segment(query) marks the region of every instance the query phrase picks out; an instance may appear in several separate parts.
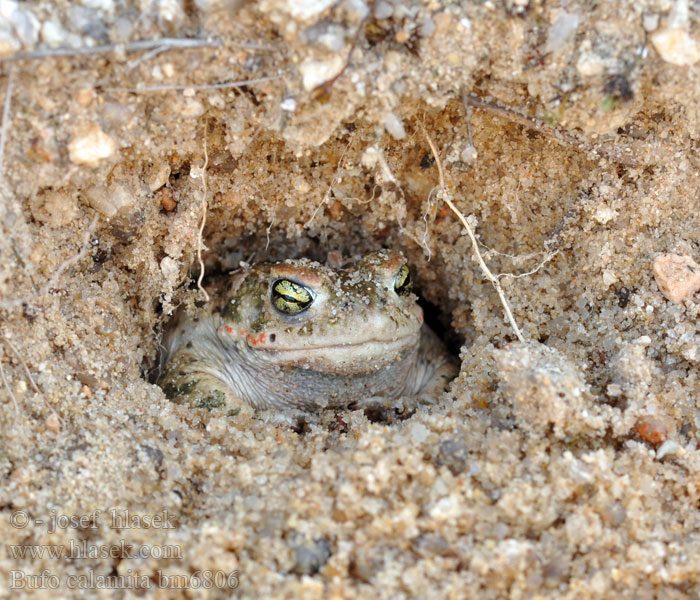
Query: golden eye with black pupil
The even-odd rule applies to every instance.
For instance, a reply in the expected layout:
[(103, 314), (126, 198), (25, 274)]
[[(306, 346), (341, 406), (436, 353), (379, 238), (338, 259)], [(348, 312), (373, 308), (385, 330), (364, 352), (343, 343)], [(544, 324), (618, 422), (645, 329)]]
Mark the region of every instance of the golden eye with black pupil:
[(401, 296), (407, 296), (412, 292), (413, 284), (410, 273), (407, 265), (401, 266), (394, 279), (394, 291)]
[(271, 298), (273, 306), (280, 312), (285, 314), (294, 315), (298, 314), (308, 309), (313, 302), (314, 297), (311, 291), (306, 287), (287, 279), (278, 279), (273, 283), (271, 291)]

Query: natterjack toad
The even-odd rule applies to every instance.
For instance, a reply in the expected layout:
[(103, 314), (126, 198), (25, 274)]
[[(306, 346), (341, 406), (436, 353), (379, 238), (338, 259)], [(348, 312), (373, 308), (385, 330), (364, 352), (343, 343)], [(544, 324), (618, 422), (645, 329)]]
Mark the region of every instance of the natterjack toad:
[(346, 268), (336, 270), (308, 259), (258, 264), (234, 274), (220, 294), (221, 302), (213, 302), (207, 315), (198, 319), (182, 318), (165, 338), (166, 362), (158, 383), (170, 399), (204, 407), (233, 406), (243, 401), (255, 408), (289, 408), (313, 411), (328, 407), (360, 406), (378, 401), (385, 404), (401, 398), (411, 405), (420, 400), (435, 400), (458, 371), (441, 341), (423, 322), (423, 311), (417, 304), (408, 267), (401, 253), (381, 250), (368, 255)]

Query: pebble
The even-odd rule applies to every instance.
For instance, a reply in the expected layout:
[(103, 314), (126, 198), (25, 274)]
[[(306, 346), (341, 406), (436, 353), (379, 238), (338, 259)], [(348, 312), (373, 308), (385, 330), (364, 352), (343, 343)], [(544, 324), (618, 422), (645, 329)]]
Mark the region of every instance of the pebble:
[(166, 280), (174, 283), (177, 279), (179, 273), (179, 269), (177, 261), (172, 258), (166, 255), (160, 262), (160, 268), (162, 273)]
[(119, 184), (115, 184), (107, 188), (101, 185), (97, 185), (90, 188), (84, 192), (84, 196), (89, 205), (107, 218), (114, 217), (120, 210), (133, 206), (137, 200), (136, 195), (131, 193), (129, 189)]
[(322, 60), (307, 59), (300, 65), (299, 69), (301, 73), (304, 87), (306, 91), (310, 91), (329, 80), (330, 80), (340, 72), (344, 65), (344, 60), (342, 56), (338, 54), (327, 60)]
[(69, 159), (75, 164), (95, 167), (102, 161), (108, 158), (114, 153), (115, 147), (115, 143), (113, 139), (102, 131), (97, 124), (92, 123), (78, 127), (68, 147)]
[(700, 266), (689, 255), (661, 254), (654, 259), (652, 268), (654, 276), (661, 292), (670, 302), (679, 303), (690, 298), (700, 289)]
[(694, 64), (700, 60), (700, 49), (697, 43), (689, 34), (685, 29), (677, 28), (666, 28), (655, 33), (651, 36), (651, 40), (655, 48), (663, 60), (672, 64), (680, 66), (685, 66)]
[[(0, 0), (0, 25), (2, 26), (3, 38), (5, 30), (12, 31), (18, 42), (28, 49), (34, 48), (39, 38), (40, 23), (33, 13), (25, 8), (21, 7), (19, 3), (13, 0)], [(4, 38), (1, 42), (8, 42)]]
[(669, 433), (669, 428), (664, 419), (656, 416), (649, 415), (641, 418), (635, 423), (635, 430), (640, 437), (651, 444), (657, 445), (667, 440)]
[(546, 52), (553, 52), (559, 50), (576, 31), (580, 22), (580, 18), (578, 14), (574, 13), (569, 13), (562, 10), (550, 27), (548, 33), (548, 38), (546, 48)]
[[(321, 537), (309, 542), (294, 541), (291, 543), (294, 556), (294, 564), (291, 571), (300, 575), (312, 575), (318, 572), (331, 556), (331, 550), (329, 542), (325, 538)], [(297, 538), (302, 536), (293, 536)]]
[(393, 112), (387, 112), (384, 117), (383, 124), (387, 132), (396, 140), (403, 140), (406, 136), (406, 131), (401, 121)]
[(334, 0), (289, 0), (286, 5), (286, 9), (295, 19), (304, 20), (309, 20), (327, 9), (334, 3)]
[(655, 48), (663, 60), (672, 64), (683, 66), (692, 65), (700, 60), (700, 48), (697, 43), (690, 35), (688, 31), (689, 17), (688, 0), (677, 0), (669, 16), (667, 25), (651, 35), (651, 40)]
[(51, 413), (45, 420), (45, 424), (48, 430), (53, 431), (51, 432), (57, 433), (60, 429), (60, 422), (58, 417), (55, 413)]

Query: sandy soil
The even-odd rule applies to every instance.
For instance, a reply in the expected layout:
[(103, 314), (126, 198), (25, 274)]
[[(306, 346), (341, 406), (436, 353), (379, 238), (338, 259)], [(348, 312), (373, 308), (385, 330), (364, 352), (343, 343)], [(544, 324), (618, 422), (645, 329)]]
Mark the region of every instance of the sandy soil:
[[(207, 598), (243, 597), (680, 598), (700, 596), (700, 453), (697, 448), (700, 342), (697, 298), (669, 302), (653, 277), (652, 260), (664, 252), (700, 259), (697, 206), (700, 110), (700, 3), (653, 0), (590, 3), (541, 0), (375, 2), (190, 0), (62, 0), (0, 5), (4, 141), (0, 249), (0, 472), (1, 596)], [(322, 414), (293, 429), (266, 413), (174, 406), (149, 380), (163, 327), (177, 305), (196, 311), (199, 229), (206, 212), (201, 254), (208, 275), (226, 273), (241, 262), (395, 247), (409, 256), (419, 291), (462, 361), (461, 374), (441, 401), (406, 418), (377, 421), (359, 411)], [(473, 220), (485, 261), (499, 278), (525, 342), (519, 343), (493, 287), (479, 268), (470, 239), (445, 198)], [(446, 187), (438, 194), (439, 173), (426, 134), (437, 147)], [(62, 47), (92, 48), (93, 53), (56, 56)]]

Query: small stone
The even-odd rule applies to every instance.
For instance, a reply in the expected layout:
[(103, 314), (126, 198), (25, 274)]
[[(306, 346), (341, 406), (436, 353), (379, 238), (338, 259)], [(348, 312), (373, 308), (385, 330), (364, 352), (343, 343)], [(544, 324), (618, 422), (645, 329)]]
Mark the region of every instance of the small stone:
[(344, 65), (344, 60), (340, 53), (327, 60), (323, 61), (310, 59), (306, 59), (299, 67), (302, 77), (304, 87), (306, 91), (310, 91), (336, 76), (342, 69)]
[(402, 44), (406, 43), (410, 38), (411, 33), (404, 29), (397, 31), (396, 33), (394, 37), (394, 38), (397, 43)]
[(392, 14), (393, 16), (394, 9), (392, 5), (383, 1), (381, 1), (375, 4), (374, 13), (373, 17), (379, 20), (391, 18)]
[(635, 430), (641, 438), (650, 443), (656, 445), (660, 444), (668, 439), (669, 429), (664, 419), (656, 416), (649, 415), (639, 419), (635, 425)]
[(406, 132), (402, 123), (393, 112), (387, 112), (384, 117), (383, 124), (387, 132), (396, 140), (403, 140), (406, 136)]
[(161, 189), (159, 196), (160, 200), (160, 204), (163, 209), (169, 212), (173, 210), (177, 207), (177, 203), (174, 198), (171, 187), (170, 189), (165, 187)]
[(285, 111), (292, 112), (296, 110), (297, 104), (296, 102), (292, 97), (284, 99), (280, 105), (280, 108)]
[(642, 21), (643, 28), (649, 33), (654, 31), (658, 28), (659, 22), (659, 14), (647, 14), (643, 16)]
[(615, 218), (619, 213), (611, 208), (604, 206), (598, 208), (593, 216), (596, 221), (601, 224), (605, 224)]
[(0, 23), (0, 58), (6, 57), (11, 55), (22, 48), (19, 43), (13, 35), (11, 27), (5, 23)]
[(680, 449), (680, 445), (676, 442), (672, 440), (666, 440), (658, 448), (656, 456), (657, 460), (661, 460), (663, 458), (667, 455), (673, 455), (677, 453)]
[(654, 276), (661, 292), (670, 302), (679, 303), (690, 298), (700, 289), (700, 266), (688, 255), (683, 256), (672, 254), (661, 254), (654, 259), (652, 268)]
[(167, 183), (171, 173), (171, 168), (167, 162), (160, 162), (153, 165), (146, 173), (144, 178), (148, 187), (151, 192), (154, 192), (162, 188)]
[(548, 33), (548, 38), (546, 48), (546, 52), (553, 52), (559, 50), (576, 31), (580, 22), (580, 18), (578, 14), (574, 13), (569, 13), (563, 10), (558, 15), (553, 23), (550, 27)]
[(651, 40), (658, 53), (664, 61), (680, 66), (685, 66), (694, 64), (700, 60), (700, 49), (697, 43), (689, 34), (685, 29), (677, 28), (663, 29), (651, 35)]
[(45, 420), (45, 424), (48, 430), (53, 431), (51, 432), (57, 433), (60, 429), (60, 422), (58, 417), (55, 413), (51, 413)]
[(676, 0), (668, 19), (667, 25), (655, 33), (651, 35), (651, 41), (663, 60), (672, 64), (682, 66), (691, 65), (700, 60), (700, 48), (697, 43), (688, 33), (689, 21), (689, 11), (688, 0)]
[(448, 439), (442, 441), (439, 445), (437, 455), (434, 461), (437, 467), (444, 466), (448, 468), (455, 477), (465, 471), (468, 464), (469, 452), (467, 445), (462, 440), (456, 439)]
[(118, 184), (106, 188), (100, 185), (95, 186), (85, 191), (84, 196), (89, 205), (106, 217), (110, 218), (114, 216), (123, 209), (129, 208), (135, 204), (137, 199), (126, 187)]
[(332, 0), (289, 0), (286, 4), (286, 10), (295, 18), (301, 20), (308, 20), (314, 17), (329, 8), (335, 2)]
[(77, 91), (75, 99), (79, 106), (83, 107), (87, 107), (93, 100), (95, 96), (94, 90), (91, 88), (84, 88)]
[(318, 572), (323, 565), (327, 562), (331, 555), (331, 550), (329, 542), (324, 537), (318, 538), (308, 543), (301, 541), (301, 535), (295, 535), (291, 544), (294, 555), (294, 565), (291, 570), (298, 575), (312, 575)]
[(607, 287), (609, 287), (615, 283), (618, 279), (616, 275), (612, 270), (607, 269), (603, 271), (603, 284)]
[(92, 167), (96, 166), (102, 161), (108, 158), (114, 153), (115, 147), (115, 143), (113, 139), (102, 131), (97, 124), (93, 123), (78, 128), (68, 146), (69, 158), (75, 164), (83, 165)]
[(33, 13), (28, 10), (14, 0), (2, 0), (0, 3), (0, 22), (4, 26), (9, 26), (18, 40), (24, 47), (29, 49), (35, 46), (39, 37), (40, 23)]
[(162, 273), (167, 280), (175, 281), (179, 272), (178, 262), (171, 257), (167, 256), (161, 260), (160, 264), (160, 268)]

